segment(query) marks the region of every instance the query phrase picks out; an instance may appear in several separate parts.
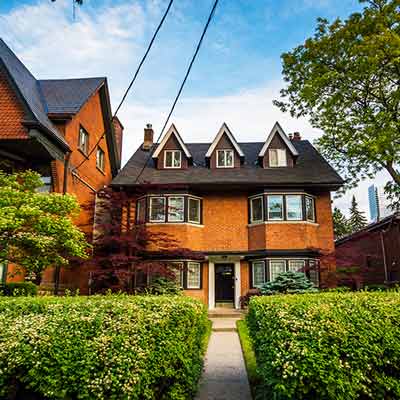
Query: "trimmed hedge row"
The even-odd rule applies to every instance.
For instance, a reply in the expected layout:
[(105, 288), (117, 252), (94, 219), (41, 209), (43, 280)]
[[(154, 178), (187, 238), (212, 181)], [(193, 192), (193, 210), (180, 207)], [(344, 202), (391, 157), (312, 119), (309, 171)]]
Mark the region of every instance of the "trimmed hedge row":
[(8, 282), (10, 283), (0, 284), (0, 296), (36, 296), (38, 293), (38, 286), (31, 282)]
[(199, 301), (181, 296), (104, 296), (57, 298), (53, 297), (33, 298), (0, 298), (0, 398), (24, 398), (27, 392), (36, 399), (188, 399), (194, 396), (201, 371), (204, 341), (208, 325), (206, 309)]
[(341, 399), (345, 400), (358, 399), (400, 399), (400, 292), (361, 293), (330, 293), (261, 297), (251, 298), (247, 320), (256, 356), (258, 372), (261, 382), (258, 392), (261, 399)]

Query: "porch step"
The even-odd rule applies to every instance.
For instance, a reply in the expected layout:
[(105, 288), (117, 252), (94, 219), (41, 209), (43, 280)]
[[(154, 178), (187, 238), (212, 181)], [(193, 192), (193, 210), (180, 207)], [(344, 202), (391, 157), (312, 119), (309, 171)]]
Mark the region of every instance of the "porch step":
[(210, 318), (210, 319), (212, 323), (212, 331), (215, 332), (232, 332), (236, 331), (236, 322), (241, 318), (235, 317), (237, 318)]

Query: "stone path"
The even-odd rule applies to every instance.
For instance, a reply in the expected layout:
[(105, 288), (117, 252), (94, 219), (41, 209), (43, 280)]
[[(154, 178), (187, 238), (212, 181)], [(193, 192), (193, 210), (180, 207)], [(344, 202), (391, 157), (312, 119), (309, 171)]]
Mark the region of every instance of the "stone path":
[(207, 351), (204, 370), (196, 400), (251, 400), (251, 394), (241, 347), (239, 338), (236, 329), (236, 322), (238, 318), (229, 318), (211, 318), (213, 325), (213, 329)]

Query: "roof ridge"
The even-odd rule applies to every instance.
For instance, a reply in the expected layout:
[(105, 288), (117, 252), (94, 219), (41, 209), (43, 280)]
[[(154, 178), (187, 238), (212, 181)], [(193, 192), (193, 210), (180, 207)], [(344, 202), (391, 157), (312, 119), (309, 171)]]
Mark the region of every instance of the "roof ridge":
[(43, 79), (37, 79), (38, 82), (54, 82), (59, 81), (57, 82), (64, 81), (69, 81), (76, 80), (74, 81), (83, 80), (104, 80), (107, 78), (103, 76), (98, 76), (100, 77), (92, 77), (74, 78), (61, 78)]

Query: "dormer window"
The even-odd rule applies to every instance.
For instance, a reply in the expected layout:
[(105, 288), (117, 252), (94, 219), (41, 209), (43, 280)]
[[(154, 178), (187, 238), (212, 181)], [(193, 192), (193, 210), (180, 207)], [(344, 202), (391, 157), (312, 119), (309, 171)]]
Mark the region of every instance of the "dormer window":
[(287, 167), (287, 160), (286, 149), (269, 149), (269, 166), (272, 167)]
[(164, 155), (164, 168), (181, 168), (182, 159), (180, 150), (165, 150)]
[(217, 150), (217, 168), (233, 168), (234, 166), (234, 151), (230, 149), (225, 149), (227, 150)]

